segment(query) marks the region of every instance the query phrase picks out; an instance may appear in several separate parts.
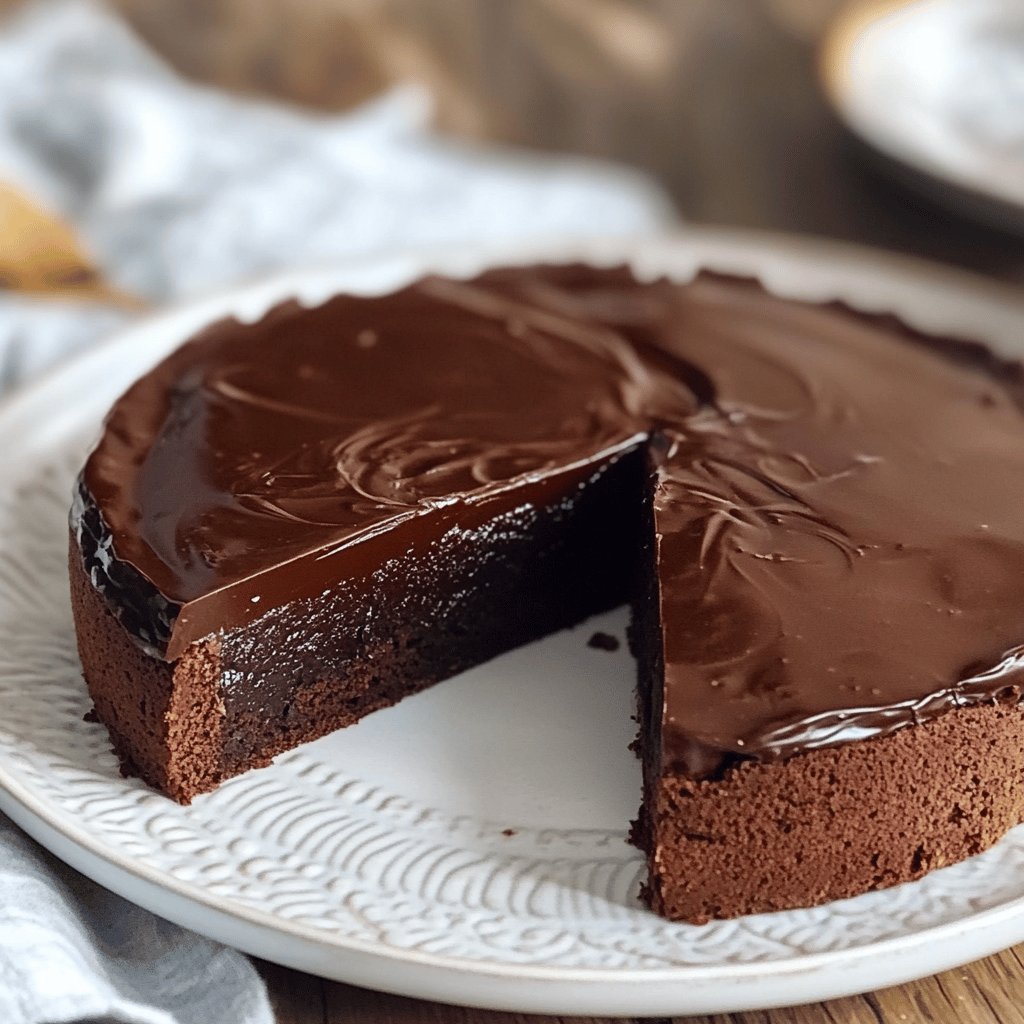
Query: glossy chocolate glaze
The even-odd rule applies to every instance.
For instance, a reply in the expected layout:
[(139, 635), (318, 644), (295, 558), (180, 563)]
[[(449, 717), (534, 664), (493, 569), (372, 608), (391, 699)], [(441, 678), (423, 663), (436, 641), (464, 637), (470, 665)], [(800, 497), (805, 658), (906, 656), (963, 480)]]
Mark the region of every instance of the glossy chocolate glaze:
[[(430, 279), (383, 298), (337, 298), (311, 311), (288, 303), (249, 328), (230, 320), (211, 327), (136, 383), (110, 412), (102, 440), (87, 462), (81, 482), (97, 513), (83, 518), (85, 534), (104, 534), (90, 567), (95, 580), (125, 614), (125, 625), (171, 661), (190, 643), (217, 630), (241, 626), (289, 600), (315, 596), (337, 579), (367, 575), (389, 558), (436, 539), (454, 525), (471, 526), (524, 503), (544, 505), (571, 491), (604, 462), (644, 436), (643, 400), (653, 390), (649, 372), (619, 336), (467, 284)], [(159, 607), (144, 632), (138, 582), (144, 595), (156, 593)]]
[(925, 338), (890, 319), (773, 298), (752, 283), (705, 275), (692, 285), (635, 282), (627, 271), (572, 266), (493, 271), (470, 284), (430, 279), (385, 298), (337, 298), (314, 310), (281, 306), (256, 325), (217, 324), (167, 359), (117, 402), (83, 474), (73, 519), (92, 579), (140, 643), (168, 660), (211, 631), (236, 630), (289, 602), (314, 599), (340, 580), (367, 578), (388, 560), (524, 506), (548, 507), (577, 491), (602, 465), (651, 436), (654, 561), (664, 651), (661, 763), (703, 777), (738, 758), (777, 758), (898, 729), (957, 705), (1019, 696), (1018, 646), (1024, 639), (1024, 427), (1020, 368), (1001, 363), (979, 346)]
[(706, 280), (689, 292), (661, 336), (665, 345), (708, 370), (717, 399), (668, 436), (658, 455), (654, 501), (664, 645), (663, 759), (694, 775), (707, 775), (736, 757), (774, 758), (893, 731), (949, 709), (995, 698), (1017, 701), (1024, 678), (1024, 429), (1020, 367), (1003, 364), (975, 346), (944, 341), (940, 357), (928, 340), (889, 320), (773, 299), (750, 287)]

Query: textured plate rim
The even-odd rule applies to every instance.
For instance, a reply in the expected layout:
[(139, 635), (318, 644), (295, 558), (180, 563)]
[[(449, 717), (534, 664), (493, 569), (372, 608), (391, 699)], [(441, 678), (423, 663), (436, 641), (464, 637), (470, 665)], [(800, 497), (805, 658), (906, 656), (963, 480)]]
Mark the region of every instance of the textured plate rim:
[[(226, 901), (196, 885), (171, 878), (96, 840), (58, 815), (0, 757), (0, 808), (29, 833), (81, 872), (115, 891), (143, 887), (127, 897), (157, 914), (264, 958), (336, 978), (403, 994), (502, 1009), (557, 1013), (619, 1013), (726, 1012), (830, 998), (902, 982), (962, 964), (1024, 940), (1024, 897), (909, 934), (848, 948), (744, 964), (683, 965), (670, 968), (583, 968), (490, 962), (404, 949), (358, 939), (332, 937), (308, 927)], [(979, 276), (908, 257), (841, 242), (739, 230), (697, 229), (653, 238), (621, 239), (553, 239), (529, 245), (487, 246), (458, 254), (475, 264), (583, 257), (607, 261), (635, 258), (641, 249), (686, 252), (703, 267), (750, 273), (779, 253), (803, 263), (827, 255), (840, 265), (834, 276), (856, 267), (889, 268), (895, 279), (933, 286), (942, 278), (950, 287), (1002, 304), (1015, 316), (1024, 316), (1024, 303), (1012, 289)], [(247, 297), (287, 295), (310, 280), (345, 274), (355, 260), (284, 273), (215, 293), (139, 320), (45, 375), (0, 404), (0, 435), (11, 430), (54, 391), (71, 386), (83, 373), (102, 367), (121, 346), (163, 324), (223, 315), (224, 309), (245, 303)], [(452, 248), (423, 247), (398, 254), (424, 269), (456, 256)], [(304, 954), (274, 949), (272, 939), (284, 935), (308, 947)], [(882, 960), (882, 969), (868, 982), (853, 969)], [(706, 988), (747, 982), (746, 988), (724, 996)], [(334, 960), (310, 967), (310, 948), (330, 954)], [(386, 970), (399, 967), (417, 971), (410, 979), (390, 978)], [(808, 993), (786, 987), (801, 976), (809, 981)], [(965, 954), (956, 945), (970, 934), (978, 939)], [(931, 946), (926, 966), (915, 962), (912, 955)], [(444, 984), (445, 976), (455, 985), (468, 985), (465, 995)], [(542, 986), (532, 994), (520, 990), (526, 983)], [(199, 929), (191, 911), (202, 911)], [(473, 979), (487, 986), (471, 992)]]

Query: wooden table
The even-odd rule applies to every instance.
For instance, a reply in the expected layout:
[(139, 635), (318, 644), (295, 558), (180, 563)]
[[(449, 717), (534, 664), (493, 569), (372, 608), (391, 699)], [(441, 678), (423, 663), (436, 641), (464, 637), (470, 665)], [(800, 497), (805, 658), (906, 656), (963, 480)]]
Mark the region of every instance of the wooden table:
[[(861, 996), (795, 1008), (686, 1018), (691, 1024), (948, 1024), (1018, 1024), (1024, 1020), (1024, 945), (964, 968), (922, 981)], [(259, 964), (275, 1005), (278, 1024), (542, 1024), (552, 1018), (464, 1009), (386, 995), (330, 982), (268, 964)], [(562, 1018), (562, 1024), (611, 1024), (611, 1018)], [(669, 1024), (664, 1020), (648, 1019), (648, 1024)]]
[[(974, 226), (890, 186), (853, 160), (817, 89), (813, 56), (816, 37), (841, 0), (427, 0), (178, 0), (172, 4), (116, 0), (141, 33), (186, 73), (232, 88), (252, 90), (332, 109), (344, 109), (400, 77), (428, 81), (439, 98), (441, 126), (461, 134), (616, 159), (649, 171), (667, 188), (686, 220), (829, 235), (916, 253), (1024, 285), (1024, 243)], [(974, 1024), (1024, 1024), (1024, 945), (962, 969), (887, 991), (801, 1008), (692, 1019), (715, 1024), (888, 1024), (965, 1021)], [(521, 1024), (541, 1018), (467, 1010), (387, 996), (261, 964), (281, 1024)]]
[(144, 35), (186, 72), (231, 88), (248, 89), (331, 108), (346, 108), (396, 78), (427, 82), (437, 97), (441, 127), (460, 134), (612, 159), (647, 170), (666, 187), (686, 220), (825, 235), (911, 252), (1024, 284), (1024, 243), (975, 226), (893, 187), (854, 160), (818, 89), (815, 49), (823, 27), (845, 0), (428, 0), (178, 0), (173, 4), (154, 4), (149, 0), (116, 0)]

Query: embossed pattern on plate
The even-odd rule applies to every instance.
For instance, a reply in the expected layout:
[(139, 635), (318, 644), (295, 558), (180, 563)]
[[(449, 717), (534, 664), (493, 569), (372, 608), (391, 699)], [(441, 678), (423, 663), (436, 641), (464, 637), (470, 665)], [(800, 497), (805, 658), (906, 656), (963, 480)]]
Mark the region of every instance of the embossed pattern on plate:
[[(312, 302), (340, 287), (382, 290), (429, 267), (468, 272), (488, 263), (530, 254), (416, 255), (289, 277), (145, 323), (0, 410), (0, 433), (13, 483), (0, 498), (0, 779), (3, 808), (77, 866), (162, 914), (276, 960), (344, 979), (451, 1001), (551, 1012), (647, 1014), (729, 1010), (819, 998), (897, 981), (962, 962), (1024, 937), (1024, 829), (980, 857), (895, 889), (817, 908), (697, 926), (671, 925), (643, 910), (636, 898), (643, 862), (623, 838), (638, 799), (639, 774), (625, 747), (630, 737), (631, 664), (625, 653), (596, 652), (585, 644), (595, 627), (623, 635), (624, 611), (512, 654), (342, 732), (294, 751), (183, 808), (119, 773), (103, 727), (82, 720), (90, 704), (79, 675), (67, 595), (66, 520), (71, 482), (104, 408), (122, 387), (199, 322), (232, 309), (254, 316), (278, 296), (299, 292)], [(643, 245), (593, 245), (582, 253), (602, 261), (634, 256), (640, 269), (688, 274), (697, 262), (764, 272), (779, 290), (845, 297), (867, 307), (891, 306), (926, 327), (960, 316), (1005, 347), (1024, 335), (1022, 305), (961, 281), (957, 288), (918, 267), (867, 266), (863, 256), (804, 244), (697, 234)], [(49, 408), (45, 429), (27, 427)]]

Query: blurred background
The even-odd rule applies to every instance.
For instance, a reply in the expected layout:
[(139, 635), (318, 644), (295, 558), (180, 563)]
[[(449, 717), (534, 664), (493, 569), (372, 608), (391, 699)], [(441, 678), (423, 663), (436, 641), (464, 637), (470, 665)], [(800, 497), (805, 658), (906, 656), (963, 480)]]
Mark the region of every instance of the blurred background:
[[(417, 83), (433, 98), (428, 125), (443, 136), (482, 144), (602, 158), (648, 173), (684, 221), (800, 232), (860, 241), (936, 259), (1024, 283), (1022, 236), (1002, 228), (999, 213), (973, 218), (970, 201), (937, 203), (913, 176), (886, 174), (864, 144), (854, 144), (827, 100), (820, 73), (823, 40), (837, 16), (855, 9), (862, 22), (922, 3), (894, 0), (848, 3), (836, 0), (452, 0), (108, 0), (105, 9), (121, 18), (140, 40), (189, 81), (326, 115), (354, 112), (399, 84)], [(39, 231), (38, 213), (74, 214), (53, 192), (27, 198), (23, 177), (17, 199), (8, 191), (6, 232), (0, 220), (0, 284), (114, 292), (90, 264), (89, 253), (104, 249), (84, 228), (85, 249), (59, 259), (53, 254), (76, 238), (50, 223), (47, 246), (55, 265), (35, 274), (25, 270), (25, 245), (38, 261), (38, 242), (15, 241), (17, 225)], [(1024, 2), (1004, 0), (994, 6), (1012, 21), (1009, 88), (1016, 98), (1017, 146), (1024, 148)], [(991, 8), (994, 0), (923, 0), (938, 7)], [(16, 11), (19, 0), (0, 0), (0, 13)]]
[[(845, 3), (841, 0), (362, 0), (113, 0), (142, 37), (185, 75), (205, 82), (332, 111), (347, 110), (399, 81), (425, 83), (437, 101), (437, 127), (454, 134), (613, 159), (646, 170), (665, 186), (686, 220), (825, 234), (928, 253), (984, 269), (1016, 256), (1024, 272), (1020, 242), (976, 235), (964, 223), (948, 224), (909, 190), (896, 193), (864, 173), (825, 98), (817, 69), (820, 44), (832, 18), (845, 7), (880, 12), (899, 3)], [(964, 234), (951, 238), (935, 237), (939, 225)]]
[(454, 134), (615, 159), (646, 170), (662, 181), (687, 218), (701, 221), (839, 232), (859, 219), (848, 214), (840, 197), (853, 184), (837, 151), (840, 142), (816, 83), (815, 46), (840, 0), (395, 0), (182, 0), (163, 4), (145, 0), (116, 0), (116, 5), (139, 33), (186, 75), (231, 89), (252, 91), (327, 110), (346, 110), (397, 81), (425, 83), (437, 100), (437, 126)]

